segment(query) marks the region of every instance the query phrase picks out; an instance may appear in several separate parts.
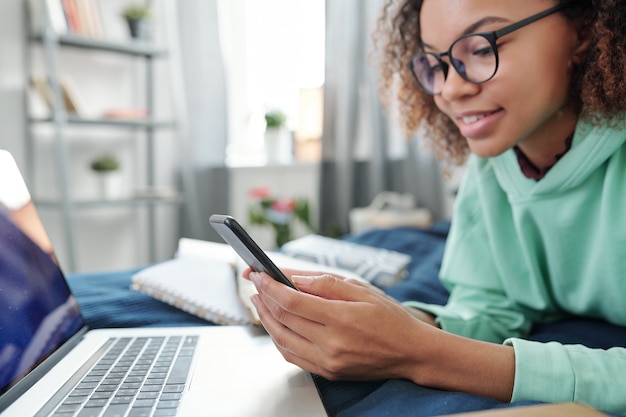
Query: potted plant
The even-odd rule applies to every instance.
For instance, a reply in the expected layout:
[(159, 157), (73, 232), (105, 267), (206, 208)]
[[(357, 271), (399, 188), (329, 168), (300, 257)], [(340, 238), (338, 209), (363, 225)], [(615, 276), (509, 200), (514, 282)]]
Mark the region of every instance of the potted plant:
[(91, 161), (90, 165), (91, 169), (99, 173), (104, 173), (114, 171), (120, 168), (119, 163), (116, 158), (110, 155), (103, 155)]
[(286, 122), (286, 118), (285, 114), (281, 111), (277, 109), (273, 109), (265, 113), (265, 120), (267, 129), (278, 129), (284, 126)]
[(270, 163), (286, 163), (290, 162), (292, 158), (293, 146), (291, 134), (286, 127), (287, 116), (281, 110), (277, 109), (273, 109), (265, 113), (265, 118), (266, 126), (264, 138), (267, 161)]
[(279, 248), (287, 242), (293, 239), (294, 229), (298, 223), (305, 227), (307, 231), (312, 232), (314, 227), (311, 224), (309, 202), (304, 198), (281, 198), (271, 195), (270, 190), (266, 187), (255, 187), (248, 192), (253, 201), (248, 208), (249, 223), (253, 225), (269, 226), (273, 229), (275, 246)]
[(147, 36), (147, 32), (146, 21), (151, 17), (151, 10), (148, 5), (140, 4), (131, 4), (122, 9), (122, 15), (127, 21), (130, 32), (132, 38), (139, 39), (145, 39)]
[(118, 197), (120, 193), (119, 191), (121, 187), (121, 177), (114, 175), (120, 168), (120, 162), (113, 156), (108, 154), (97, 157), (90, 162), (90, 168), (98, 175), (99, 193), (103, 199)]

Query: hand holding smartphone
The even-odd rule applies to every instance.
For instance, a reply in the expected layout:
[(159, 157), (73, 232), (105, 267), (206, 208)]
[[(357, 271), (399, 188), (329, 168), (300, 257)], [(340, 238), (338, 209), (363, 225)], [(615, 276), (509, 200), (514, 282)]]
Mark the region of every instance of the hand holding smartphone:
[(224, 240), (233, 248), (252, 270), (259, 272), (265, 272), (277, 281), (297, 290), (291, 281), (287, 278), (243, 228), (233, 217), (227, 215), (213, 214), (209, 219), (211, 225)]

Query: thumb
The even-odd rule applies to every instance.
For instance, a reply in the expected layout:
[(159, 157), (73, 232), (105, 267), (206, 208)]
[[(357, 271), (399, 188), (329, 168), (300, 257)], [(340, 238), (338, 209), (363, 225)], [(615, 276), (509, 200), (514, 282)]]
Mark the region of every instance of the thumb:
[(355, 285), (349, 280), (344, 280), (329, 274), (325, 274), (317, 276), (291, 275), (292, 281), (299, 290), (325, 299), (351, 301), (356, 301), (360, 286)]

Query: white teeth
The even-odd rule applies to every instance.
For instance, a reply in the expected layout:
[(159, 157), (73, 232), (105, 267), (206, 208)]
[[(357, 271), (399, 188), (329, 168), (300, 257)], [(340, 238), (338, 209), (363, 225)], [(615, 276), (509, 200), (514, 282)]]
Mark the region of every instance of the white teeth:
[(462, 117), (463, 124), (464, 123), (469, 124), (474, 123), (479, 120), (485, 117), (484, 115), (476, 115), (472, 116)]

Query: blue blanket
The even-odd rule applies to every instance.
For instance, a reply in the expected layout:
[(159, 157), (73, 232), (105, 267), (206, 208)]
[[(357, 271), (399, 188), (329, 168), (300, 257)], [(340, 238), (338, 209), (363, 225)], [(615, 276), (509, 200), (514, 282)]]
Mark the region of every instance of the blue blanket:
[[(503, 403), (487, 398), (468, 394), (428, 389), (403, 380), (390, 380), (366, 382), (331, 382), (315, 375), (316, 382), (329, 415), (338, 417), (357, 416), (369, 417), (392, 416), (433, 416), (479, 410), (527, 405), (532, 402)], [(85, 319), (92, 328), (115, 327), (169, 326), (197, 326), (210, 324), (200, 319), (129, 289), (131, 276), (136, 270), (122, 271), (68, 276), (68, 281), (77, 298)], [(406, 227), (371, 231), (356, 235), (346, 236), (344, 240), (390, 249), (409, 254), (412, 258), (407, 278), (400, 283), (386, 290), (388, 294), (401, 301), (412, 299), (441, 304), (446, 302), (448, 294), (437, 278), (449, 225), (443, 221), (426, 230)], [(540, 341), (559, 341), (565, 343), (581, 343), (591, 347), (604, 348), (615, 346), (626, 346), (626, 329), (603, 322), (579, 318), (572, 318), (568, 321), (535, 327), (529, 338)]]

